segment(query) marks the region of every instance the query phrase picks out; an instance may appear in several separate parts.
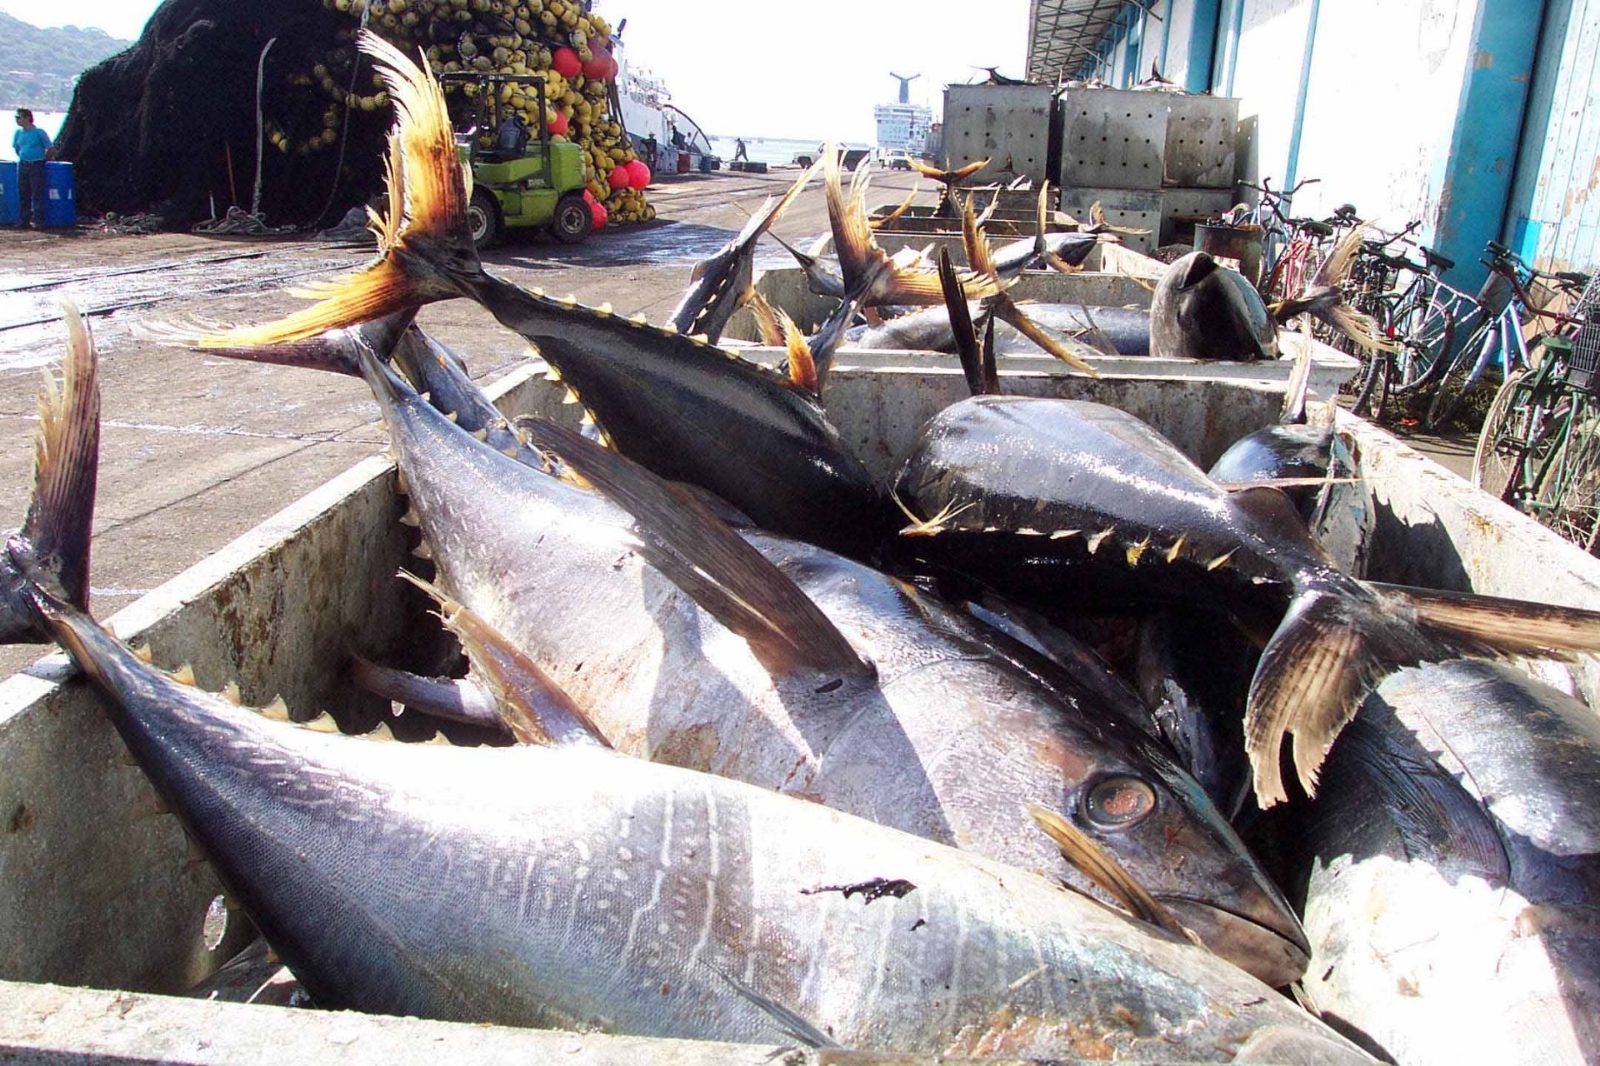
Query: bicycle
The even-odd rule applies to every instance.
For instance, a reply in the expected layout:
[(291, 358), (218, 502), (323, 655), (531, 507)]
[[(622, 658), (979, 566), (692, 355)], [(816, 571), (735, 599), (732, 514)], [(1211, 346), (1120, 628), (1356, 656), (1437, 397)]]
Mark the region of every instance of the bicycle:
[(1535, 302), (1526, 288), (1540, 277), (1561, 284), (1563, 275), (1535, 270), (1505, 246), (1491, 240), (1485, 247), (1493, 259), (1485, 264), (1492, 270), (1474, 303), (1483, 318), (1440, 375), (1423, 424), (1432, 431), (1452, 418), (1467, 392), (1477, 383), (1489, 367), (1498, 360), (1502, 381), (1531, 365), (1522, 326)]
[(1593, 552), (1600, 527), (1600, 306), (1600, 282), (1571, 271), (1552, 274), (1559, 288), (1570, 294), (1581, 288), (1583, 292), (1571, 313), (1536, 312), (1557, 322), (1552, 332), (1540, 337), (1532, 347), (1540, 353), (1531, 370), (1514, 374), (1502, 385), (1489, 410), (1474, 453), (1473, 483)]
[(1268, 301), (1284, 299), (1298, 294), (1315, 274), (1321, 262), (1324, 241), (1334, 236), (1336, 228), (1333, 224), (1308, 218), (1292, 218), (1283, 214), (1282, 205), (1303, 187), (1321, 180), (1312, 178), (1300, 181), (1292, 189), (1280, 192), (1270, 189), (1270, 179), (1264, 179), (1259, 186), (1244, 182), (1238, 184), (1260, 194), (1260, 201), (1251, 213), (1250, 221), (1262, 228), (1262, 280), (1257, 288)]

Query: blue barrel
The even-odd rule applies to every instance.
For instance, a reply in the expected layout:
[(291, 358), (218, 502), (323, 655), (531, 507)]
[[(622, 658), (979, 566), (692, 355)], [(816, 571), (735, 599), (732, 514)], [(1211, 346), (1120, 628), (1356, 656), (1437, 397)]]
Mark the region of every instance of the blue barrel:
[(20, 221), (20, 206), (18, 186), (18, 167), (16, 161), (0, 161), (0, 225), (14, 226)]
[(71, 228), (76, 226), (77, 220), (74, 187), (73, 164), (65, 162), (46, 162), (46, 201), (44, 213), (44, 226), (51, 228)]

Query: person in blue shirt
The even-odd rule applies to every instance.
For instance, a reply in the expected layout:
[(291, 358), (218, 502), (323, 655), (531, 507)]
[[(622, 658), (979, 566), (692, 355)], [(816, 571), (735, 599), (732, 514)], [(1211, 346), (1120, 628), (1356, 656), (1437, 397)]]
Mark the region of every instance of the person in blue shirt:
[(15, 119), (18, 129), (13, 136), (13, 146), (18, 162), (19, 221), (20, 228), (38, 228), (43, 226), (46, 197), (45, 162), (55, 154), (49, 135), (35, 125), (31, 110), (23, 108), (16, 111)]

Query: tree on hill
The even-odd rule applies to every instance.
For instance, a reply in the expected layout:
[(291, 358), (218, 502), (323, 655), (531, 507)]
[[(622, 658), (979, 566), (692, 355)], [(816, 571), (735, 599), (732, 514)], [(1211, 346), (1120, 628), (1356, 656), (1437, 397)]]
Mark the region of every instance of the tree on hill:
[(65, 111), (70, 104), (73, 88), (78, 75), (101, 61), (130, 47), (132, 42), (115, 39), (97, 28), (40, 28), (0, 13), (0, 108), (27, 107), (37, 110)]

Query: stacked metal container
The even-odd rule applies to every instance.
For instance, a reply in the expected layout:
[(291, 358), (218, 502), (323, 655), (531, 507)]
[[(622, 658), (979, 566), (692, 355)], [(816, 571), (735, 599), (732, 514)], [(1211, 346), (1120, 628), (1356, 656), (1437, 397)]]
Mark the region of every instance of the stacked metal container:
[(1113, 224), (1152, 231), (1146, 236), (1128, 235), (1127, 246), (1146, 253), (1159, 244), (1190, 238), (1194, 219), (1223, 212), (1234, 203), (1238, 100), (1153, 91), (1069, 87), (1057, 94), (1047, 85), (949, 85), (945, 92), (943, 162), (951, 170), (985, 158), (991, 161), (971, 182), (1008, 182), (1017, 177), (1051, 181), (1061, 187), (1060, 209), (1085, 220), (1093, 203), (1099, 202)]
[(1061, 209), (1083, 219), (1098, 201), (1112, 224), (1152, 231), (1146, 236), (1128, 235), (1124, 242), (1139, 252), (1191, 236), (1194, 219), (1223, 212), (1235, 202), (1235, 168), (1238, 103), (1236, 99), (1147, 91), (1069, 86), (1060, 93), (1057, 103), (1061, 130), (1055, 178), (1062, 188)]
[(942, 155), (945, 166), (952, 170), (986, 158), (990, 162), (970, 180), (971, 185), (992, 182), (1008, 183), (1020, 175), (1032, 179), (1036, 185), (1051, 175), (1053, 160), (1050, 140), (1053, 93), (1048, 85), (947, 85), (945, 96)]

